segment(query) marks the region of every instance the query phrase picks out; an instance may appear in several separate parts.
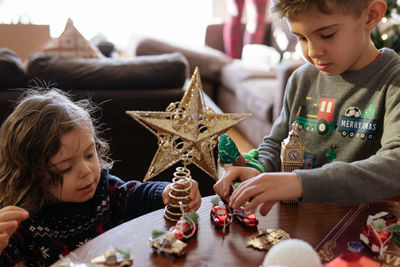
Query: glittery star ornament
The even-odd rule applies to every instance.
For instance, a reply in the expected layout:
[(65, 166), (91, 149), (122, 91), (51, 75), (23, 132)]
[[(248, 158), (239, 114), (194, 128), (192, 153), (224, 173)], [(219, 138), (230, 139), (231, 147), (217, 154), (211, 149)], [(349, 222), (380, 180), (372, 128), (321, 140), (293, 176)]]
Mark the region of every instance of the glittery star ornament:
[(290, 237), (288, 233), (281, 229), (267, 229), (263, 230), (260, 230), (256, 233), (251, 236), (251, 240), (247, 242), (248, 245), (261, 250), (268, 250), (274, 245), (281, 241), (285, 240), (290, 239)]
[(214, 113), (210, 108), (205, 106), (200, 76), (198, 68), (196, 68), (189, 84), (188, 88), (180, 102), (171, 103), (164, 112), (154, 111), (127, 111), (125, 112), (141, 124), (156, 136), (158, 140), (158, 149), (152, 161), (144, 179), (145, 182), (157, 175), (179, 161), (183, 161), (184, 165), (193, 163), (217, 181), (218, 177), (217, 170), (214, 158), (213, 149), (216, 145), (218, 136), (225, 131), (251, 115), (252, 114), (235, 114), (231, 113), (221, 114)]

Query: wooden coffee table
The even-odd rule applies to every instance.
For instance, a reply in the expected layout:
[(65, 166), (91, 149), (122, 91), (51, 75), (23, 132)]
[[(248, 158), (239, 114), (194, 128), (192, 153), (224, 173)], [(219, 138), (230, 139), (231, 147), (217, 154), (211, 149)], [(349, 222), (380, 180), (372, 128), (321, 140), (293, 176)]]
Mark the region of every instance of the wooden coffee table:
[[(125, 223), (116, 227), (93, 239), (83, 246), (77, 249), (67, 257), (76, 262), (89, 263), (91, 259), (101, 254), (111, 247), (130, 249), (134, 260), (134, 266), (144, 267), (149, 266), (261, 266), (267, 251), (262, 251), (246, 246), (251, 235), (261, 229), (282, 229), (289, 233), (292, 238), (302, 239), (315, 247), (331, 229), (344, 215), (351, 207), (343, 207), (332, 204), (323, 204), (311, 203), (296, 205), (286, 205), (276, 204), (265, 218), (256, 212), (259, 223), (257, 229), (247, 229), (234, 220), (228, 231), (224, 232), (215, 228), (213, 223), (210, 219), (211, 200), (214, 196), (203, 197), (201, 207), (197, 212), (199, 216), (199, 228), (196, 236), (192, 237), (187, 243), (186, 255), (176, 258), (167, 255), (154, 252), (148, 244), (153, 229), (166, 230), (176, 224), (163, 218), (163, 210), (158, 210)], [(58, 266), (59, 262), (51, 266)]]

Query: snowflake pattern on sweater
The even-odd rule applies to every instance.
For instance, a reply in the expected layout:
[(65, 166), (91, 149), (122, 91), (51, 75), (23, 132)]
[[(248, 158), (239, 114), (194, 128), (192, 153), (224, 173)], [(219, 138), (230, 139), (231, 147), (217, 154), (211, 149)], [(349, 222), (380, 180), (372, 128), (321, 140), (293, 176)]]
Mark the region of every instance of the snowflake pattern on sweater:
[(17, 264), (24, 264), (21, 266), (48, 266), (57, 261), (60, 257), (65, 255), (102, 233), (121, 223), (152, 211), (163, 207), (162, 194), (167, 182), (150, 182), (142, 183), (138, 181), (131, 181), (125, 182), (103, 170), (101, 174), (100, 181), (93, 198), (83, 203), (59, 203), (45, 206), (41, 211), (20, 224), (17, 230), (11, 238), (8, 246), (3, 250), (0, 260), (0, 266), (13, 266)]

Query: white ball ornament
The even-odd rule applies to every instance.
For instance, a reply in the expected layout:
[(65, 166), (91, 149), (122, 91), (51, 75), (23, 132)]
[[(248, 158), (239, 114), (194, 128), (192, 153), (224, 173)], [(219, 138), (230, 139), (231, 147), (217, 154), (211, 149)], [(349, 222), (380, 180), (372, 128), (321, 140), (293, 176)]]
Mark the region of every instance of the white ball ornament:
[(306, 242), (302, 240), (296, 239), (288, 239), (280, 242), (274, 245), (268, 252), (265, 257), (262, 267), (323, 267), (319, 256), (312, 246)]

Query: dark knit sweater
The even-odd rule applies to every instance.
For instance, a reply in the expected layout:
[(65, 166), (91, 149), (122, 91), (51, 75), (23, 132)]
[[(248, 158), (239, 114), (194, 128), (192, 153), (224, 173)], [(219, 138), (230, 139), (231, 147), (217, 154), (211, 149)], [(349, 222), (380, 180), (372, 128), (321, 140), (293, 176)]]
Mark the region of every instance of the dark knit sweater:
[(119, 224), (126, 221), (163, 207), (162, 194), (167, 182), (151, 182), (141, 183), (137, 181), (125, 182), (103, 170), (101, 174), (100, 181), (93, 198), (83, 203), (62, 203), (45, 206), (41, 211), (20, 224), (17, 230), (11, 238), (8, 246), (4, 249), (0, 258), (0, 266), (13, 266), (19, 262), (27, 266), (49, 266), (60, 258), (93, 238)]

